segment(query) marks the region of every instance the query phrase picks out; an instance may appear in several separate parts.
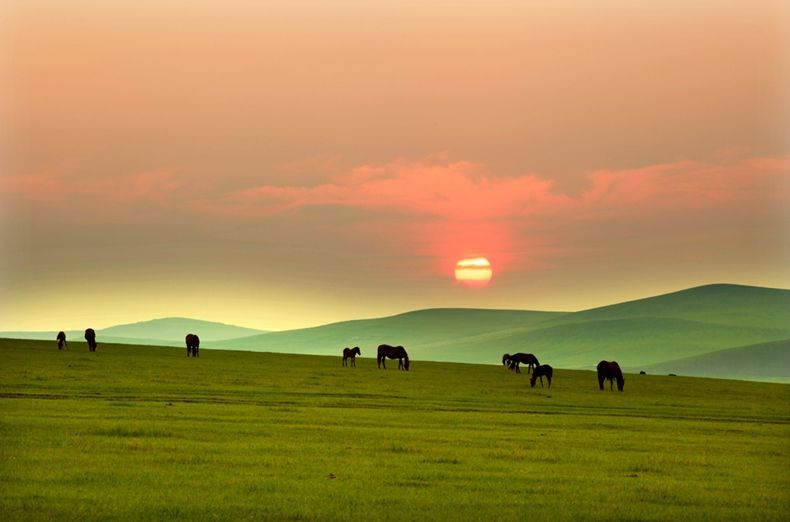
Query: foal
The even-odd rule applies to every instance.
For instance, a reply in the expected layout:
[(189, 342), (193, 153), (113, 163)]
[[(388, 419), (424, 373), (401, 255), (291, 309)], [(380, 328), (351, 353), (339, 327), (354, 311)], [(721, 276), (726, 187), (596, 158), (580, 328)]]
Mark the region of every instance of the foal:
[(354, 367), (356, 366), (355, 359), (356, 356), (361, 354), (360, 348), (357, 346), (352, 349), (347, 347), (343, 349), (343, 358), (342, 365), (347, 367), (347, 359), (351, 359), (351, 366)]

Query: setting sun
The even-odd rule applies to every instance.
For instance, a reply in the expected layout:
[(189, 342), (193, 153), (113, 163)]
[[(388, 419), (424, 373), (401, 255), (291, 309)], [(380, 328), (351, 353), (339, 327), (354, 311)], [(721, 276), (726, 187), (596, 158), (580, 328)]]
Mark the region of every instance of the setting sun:
[(456, 281), (460, 282), (468, 286), (477, 287), (485, 286), (490, 282), (493, 273), (490, 262), (485, 257), (477, 257), (475, 258), (465, 258), (458, 261), (454, 272)]

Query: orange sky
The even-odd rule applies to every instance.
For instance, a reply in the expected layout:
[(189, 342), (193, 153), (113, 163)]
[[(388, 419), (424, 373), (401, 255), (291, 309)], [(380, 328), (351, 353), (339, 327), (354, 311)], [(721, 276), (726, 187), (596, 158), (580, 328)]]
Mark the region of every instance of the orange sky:
[[(572, 310), (716, 281), (790, 288), (790, 37), (790, 9), (782, 2), (448, 2), (444, 3), (335, 1), (297, 2), (188, 1), (132, 2), (10, 0), (0, 12), (0, 330), (81, 328), (178, 314), (275, 330), (443, 305)], [(452, 274), (459, 256), (487, 256), (495, 277), (485, 289), (453, 284)]]

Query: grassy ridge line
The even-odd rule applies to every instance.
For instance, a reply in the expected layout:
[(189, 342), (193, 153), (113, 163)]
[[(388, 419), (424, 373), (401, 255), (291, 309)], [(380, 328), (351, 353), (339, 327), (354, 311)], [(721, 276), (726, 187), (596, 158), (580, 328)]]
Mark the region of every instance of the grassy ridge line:
[(559, 323), (629, 318), (669, 318), (684, 319), (703, 323), (773, 329), (780, 328), (787, 323), (787, 318), (790, 314), (790, 290), (730, 284), (711, 284), (670, 293), (591, 309), (572, 313), (557, 318), (551, 321)]

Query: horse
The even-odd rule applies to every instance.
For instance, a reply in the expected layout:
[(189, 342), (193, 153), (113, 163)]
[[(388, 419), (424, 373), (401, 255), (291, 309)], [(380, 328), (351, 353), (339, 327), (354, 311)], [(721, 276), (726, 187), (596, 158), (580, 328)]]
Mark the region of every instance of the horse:
[(385, 358), (400, 360), (398, 368), (407, 371), (409, 370), (409, 358), (407, 353), (403, 346), (392, 346), (385, 344), (378, 345), (377, 358), (377, 367), (386, 369)]
[(194, 357), (199, 357), (199, 350), (200, 340), (198, 335), (190, 333), (185, 338), (187, 350), (187, 357), (193, 356)]
[(354, 367), (356, 366), (355, 359), (356, 356), (361, 354), (360, 348), (358, 346), (353, 348), (344, 347), (343, 352), (343, 358), (342, 365), (347, 367), (347, 359), (351, 359), (351, 366)]
[[(88, 344), (89, 350), (91, 352), (95, 352), (97, 347), (95, 331), (91, 328), (87, 328), (85, 332), (84, 336)], [(65, 338), (65, 333), (64, 336)]]
[(551, 385), (553, 374), (553, 368), (549, 365), (536, 365), (532, 374), (531, 381), (531, 387), (534, 387), (536, 382), (539, 377), (541, 384), (543, 388), (543, 375), (547, 378), (549, 389)]
[(502, 364), (509, 367), (509, 369), (514, 369), (516, 373), (520, 373), (519, 364), (522, 363), (528, 365), (528, 373), (531, 373), (533, 367), (539, 366), (539, 361), (533, 354), (521, 353), (516, 353), (512, 355), (505, 353), (502, 359)]
[(66, 336), (66, 334), (62, 331), (61, 331), (57, 334), (56, 339), (58, 343), (58, 350), (61, 350), (65, 347), (63, 346), (67, 347)]
[(610, 384), (610, 390), (612, 390), (614, 380), (618, 381), (617, 382), (618, 391), (623, 391), (624, 383), (624, 378), (619, 364), (615, 361), (600, 361), (597, 366), (598, 381), (600, 390), (604, 390), (604, 380), (609, 380)]

